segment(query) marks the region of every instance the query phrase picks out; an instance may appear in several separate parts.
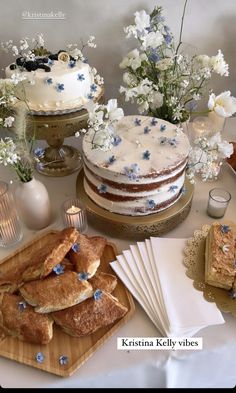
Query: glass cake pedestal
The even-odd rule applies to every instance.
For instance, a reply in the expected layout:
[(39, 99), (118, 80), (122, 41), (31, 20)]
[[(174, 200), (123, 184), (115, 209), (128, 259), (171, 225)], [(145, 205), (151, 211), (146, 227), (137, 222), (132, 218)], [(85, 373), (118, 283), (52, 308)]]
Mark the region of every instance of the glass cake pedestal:
[[(64, 138), (74, 136), (76, 132), (83, 128), (87, 128), (88, 111), (84, 109), (80, 109), (71, 113), (49, 114), (30, 115), (27, 120), (27, 134), (34, 135), (36, 140), (46, 140), (48, 147), (45, 147), (44, 154), (36, 165), (36, 168), (39, 173), (49, 176), (59, 177), (68, 175), (82, 168), (82, 157), (78, 150), (72, 146), (64, 145)], [(95, 100), (99, 102), (102, 102), (104, 95), (104, 90), (102, 89), (101, 93)]]
[(141, 240), (151, 236), (158, 236), (171, 230), (181, 223), (187, 216), (190, 212), (194, 189), (194, 185), (192, 185), (186, 177), (184, 187), (185, 191), (172, 206), (160, 212), (144, 216), (130, 216), (113, 213), (100, 207), (93, 202), (85, 192), (83, 182), (84, 174), (83, 170), (78, 173), (76, 188), (78, 198), (82, 201), (86, 208), (89, 222), (93, 227), (111, 236), (118, 238)]

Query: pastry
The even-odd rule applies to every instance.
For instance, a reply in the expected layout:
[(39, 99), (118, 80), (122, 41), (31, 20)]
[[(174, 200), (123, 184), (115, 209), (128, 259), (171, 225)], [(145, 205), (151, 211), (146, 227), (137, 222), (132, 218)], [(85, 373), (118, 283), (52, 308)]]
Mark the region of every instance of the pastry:
[(92, 334), (100, 328), (109, 325), (122, 317), (127, 313), (127, 308), (123, 305), (114, 297), (110, 294), (104, 291), (96, 290), (93, 297), (75, 306), (59, 311), (52, 313), (52, 316), (56, 324), (57, 324), (68, 334), (75, 337), (80, 337), (86, 335)]
[(205, 282), (213, 286), (223, 288), (228, 290), (232, 287), (236, 273), (235, 259), (235, 242), (232, 230), (229, 225), (222, 225), (218, 223), (213, 223), (210, 229), (206, 239), (205, 258)]
[(28, 305), (21, 296), (5, 293), (3, 297), (1, 306), (0, 311), (0, 324), (7, 335), (10, 335), (19, 339), (25, 341), (36, 344), (45, 344), (49, 343), (53, 336), (53, 320), (50, 316), (46, 315), (42, 315), (35, 312), (32, 306)]
[(96, 273), (89, 281), (92, 286), (94, 291), (95, 291), (98, 289), (111, 293), (113, 292), (117, 284), (117, 278), (113, 275), (101, 272), (100, 273)]
[(20, 292), (26, 301), (26, 302), (35, 307), (35, 311), (39, 313), (48, 313), (70, 307), (83, 301), (93, 294), (92, 286), (85, 280), (80, 280), (76, 272), (67, 271), (62, 274), (51, 276), (41, 280), (37, 280), (26, 283), (20, 288)]
[(55, 235), (51, 242), (47, 245), (46, 249), (42, 249), (35, 254), (32, 258), (32, 262), (30, 266), (23, 272), (22, 279), (23, 282), (34, 280), (45, 277), (50, 274), (53, 268), (63, 260), (65, 256), (72, 246), (76, 241), (78, 232), (75, 228), (66, 228), (59, 233)]
[(70, 250), (68, 256), (71, 261), (74, 265), (77, 272), (87, 275), (87, 278), (91, 278), (96, 272), (100, 264), (100, 259), (103, 253), (106, 243), (106, 239), (98, 236), (94, 237), (89, 237), (80, 233), (77, 238), (77, 243), (78, 247)]

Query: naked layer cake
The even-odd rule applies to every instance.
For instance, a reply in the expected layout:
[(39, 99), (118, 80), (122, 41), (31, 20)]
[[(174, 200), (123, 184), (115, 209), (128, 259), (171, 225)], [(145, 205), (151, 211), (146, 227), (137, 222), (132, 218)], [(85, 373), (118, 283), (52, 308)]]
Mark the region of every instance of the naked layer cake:
[(185, 172), (190, 146), (187, 137), (177, 126), (163, 120), (144, 116), (125, 116), (115, 126), (115, 136), (112, 149), (105, 152), (100, 150), (92, 149), (91, 141), (93, 136), (91, 132), (86, 133), (83, 142), (84, 168), (85, 175), (84, 180), (85, 191), (96, 204), (109, 211), (125, 215), (138, 216), (152, 214), (164, 210), (175, 203), (182, 194), (185, 177)]

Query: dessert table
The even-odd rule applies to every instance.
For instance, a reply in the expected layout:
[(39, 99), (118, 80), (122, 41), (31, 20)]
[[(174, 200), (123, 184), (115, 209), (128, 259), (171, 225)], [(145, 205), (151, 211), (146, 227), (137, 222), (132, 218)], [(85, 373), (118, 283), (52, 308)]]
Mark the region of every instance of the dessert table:
[[(136, 301), (136, 309), (133, 317), (104, 344), (88, 361), (69, 378), (64, 379), (15, 362), (4, 358), (0, 358), (0, 386), (6, 388), (84, 388), (116, 388), (120, 387), (139, 388), (233, 388), (236, 384), (236, 364), (234, 360), (236, 349), (236, 318), (229, 314), (224, 314), (225, 324), (206, 328), (198, 332), (195, 336), (203, 338), (203, 347), (201, 351), (188, 350), (176, 351), (165, 350), (151, 351), (145, 350), (125, 351), (117, 351), (116, 346), (117, 337), (158, 337), (160, 334)], [(186, 238), (191, 237), (195, 229), (200, 229), (203, 224), (210, 224), (214, 220), (207, 216), (206, 211), (209, 190), (215, 187), (223, 187), (231, 193), (232, 198), (224, 218), (218, 221), (232, 220), (236, 222), (236, 176), (229, 166), (224, 164), (218, 180), (204, 183), (198, 180), (196, 184), (191, 211), (186, 219), (178, 226), (163, 236), (174, 238)], [(61, 205), (64, 200), (76, 195), (76, 183), (77, 173), (64, 177), (53, 178), (44, 176), (37, 173), (34, 175), (45, 184), (49, 192), (53, 207), (53, 218), (50, 228), (62, 229)], [(236, 140), (236, 117), (227, 120), (223, 136), (228, 140)], [(132, 242), (127, 239), (117, 239), (109, 237), (109, 240), (115, 243), (119, 252), (127, 248)], [(12, 189), (16, 182), (12, 174), (5, 167), (0, 167), (0, 179), (8, 182), (13, 179)], [(33, 238), (38, 231), (31, 231), (24, 227), (24, 235), (20, 245), (26, 243)], [(4, 249), (0, 248), (0, 260), (18, 247)], [(78, 139), (70, 138), (67, 143), (78, 147), (79, 143)], [(88, 233), (92, 235), (100, 233), (89, 226)]]

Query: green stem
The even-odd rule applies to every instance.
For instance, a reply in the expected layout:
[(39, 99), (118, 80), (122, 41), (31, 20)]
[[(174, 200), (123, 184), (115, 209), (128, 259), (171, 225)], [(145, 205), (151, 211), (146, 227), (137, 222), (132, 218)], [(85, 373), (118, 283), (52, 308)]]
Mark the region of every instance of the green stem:
[(179, 49), (182, 43), (182, 36), (183, 30), (184, 20), (185, 14), (187, 3), (188, 0), (185, 0), (185, 2), (182, 16), (181, 23), (180, 33), (179, 38), (179, 42), (177, 47), (176, 52), (175, 54), (177, 55)]

